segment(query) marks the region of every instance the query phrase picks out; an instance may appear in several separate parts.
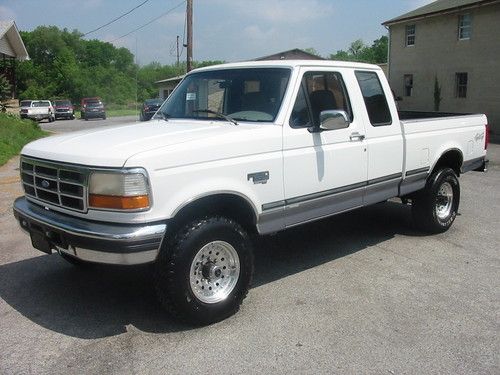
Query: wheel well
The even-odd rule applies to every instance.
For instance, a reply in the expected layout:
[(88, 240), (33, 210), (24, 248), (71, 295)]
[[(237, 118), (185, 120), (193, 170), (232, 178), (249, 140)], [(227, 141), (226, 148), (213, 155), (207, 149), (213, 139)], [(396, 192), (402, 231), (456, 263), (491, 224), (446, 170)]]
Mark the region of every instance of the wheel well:
[(448, 167), (454, 170), (457, 176), (460, 175), (463, 159), (462, 153), (458, 149), (454, 149), (445, 152), (439, 159), (433, 168), (433, 172), (441, 169), (445, 167)]
[(190, 220), (204, 216), (215, 215), (220, 215), (235, 220), (248, 231), (252, 232), (256, 231), (256, 213), (251, 203), (246, 199), (238, 195), (228, 193), (212, 195), (200, 198), (188, 204), (175, 214), (173, 221), (176, 226), (181, 226)]

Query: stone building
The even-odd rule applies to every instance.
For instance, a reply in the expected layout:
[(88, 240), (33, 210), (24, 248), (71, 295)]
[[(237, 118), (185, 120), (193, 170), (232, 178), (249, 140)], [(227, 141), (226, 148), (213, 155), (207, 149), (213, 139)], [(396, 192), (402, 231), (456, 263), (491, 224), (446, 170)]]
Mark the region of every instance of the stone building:
[(389, 30), (389, 81), (396, 95), (402, 98), (399, 104), (400, 109), (430, 111), (438, 109), (447, 112), (486, 113), (494, 135), (500, 135), (500, 0), (438, 0), (427, 5), (383, 23)]

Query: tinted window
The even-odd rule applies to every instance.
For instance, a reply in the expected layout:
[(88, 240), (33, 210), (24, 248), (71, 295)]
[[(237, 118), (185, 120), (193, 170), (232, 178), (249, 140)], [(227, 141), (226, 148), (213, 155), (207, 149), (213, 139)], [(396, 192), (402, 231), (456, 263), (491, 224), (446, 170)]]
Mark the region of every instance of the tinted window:
[(311, 126), (312, 123), (319, 126), (319, 119), (321, 111), (332, 110), (344, 111), (352, 122), (353, 118), (349, 100), (342, 77), (339, 73), (333, 72), (307, 72), (302, 79), (302, 84), (295, 103), (290, 120), (290, 125), (293, 127)]
[(20, 106), (23, 107), (27, 107), (31, 106), (32, 101), (21, 101)]
[(71, 102), (70, 101), (58, 100), (57, 100), (53, 103), (57, 106), (70, 106), (71, 104)]
[(366, 72), (356, 71), (356, 76), (363, 95), (364, 100), (371, 124), (375, 126), (391, 125), (392, 119), (384, 92), (378, 76), (375, 72)]
[(37, 101), (39, 102), (34, 102), (32, 103), (32, 107), (49, 107), (50, 105), (48, 101)]

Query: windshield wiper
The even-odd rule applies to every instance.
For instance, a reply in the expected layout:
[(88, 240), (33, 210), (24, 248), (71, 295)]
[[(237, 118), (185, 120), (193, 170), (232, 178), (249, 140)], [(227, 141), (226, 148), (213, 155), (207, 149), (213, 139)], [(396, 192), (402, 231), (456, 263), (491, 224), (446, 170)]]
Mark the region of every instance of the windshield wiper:
[(237, 121), (231, 117), (220, 112), (211, 110), (209, 109), (197, 109), (199, 110), (194, 110), (191, 112), (196, 113), (208, 113), (213, 114), (220, 118), (227, 120), (227, 121), (232, 123), (235, 125), (239, 125)]

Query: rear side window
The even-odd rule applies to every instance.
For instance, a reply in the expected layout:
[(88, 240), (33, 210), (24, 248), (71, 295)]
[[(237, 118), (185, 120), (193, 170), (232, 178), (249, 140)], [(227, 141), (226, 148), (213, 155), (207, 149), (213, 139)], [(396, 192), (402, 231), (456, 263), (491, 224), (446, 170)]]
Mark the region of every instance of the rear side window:
[(374, 72), (370, 72), (356, 71), (356, 75), (364, 100), (371, 124), (374, 126), (392, 125), (392, 119), (385, 94), (377, 74)]

